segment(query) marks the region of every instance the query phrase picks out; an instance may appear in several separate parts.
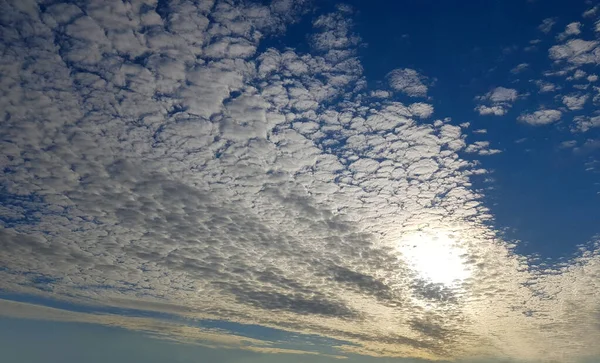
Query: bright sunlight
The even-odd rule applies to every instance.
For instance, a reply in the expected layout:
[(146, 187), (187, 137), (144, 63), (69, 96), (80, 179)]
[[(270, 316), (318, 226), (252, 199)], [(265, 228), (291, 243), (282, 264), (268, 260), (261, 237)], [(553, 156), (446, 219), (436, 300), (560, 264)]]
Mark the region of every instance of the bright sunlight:
[(434, 283), (439, 283), (447, 285), (458, 283), (469, 277), (471, 273), (462, 256), (466, 253), (465, 248), (461, 247), (445, 233), (440, 231), (419, 231), (408, 235), (401, 239), (399, 244), (399, 248), (406, 262), (421, 278), (429, 280)]

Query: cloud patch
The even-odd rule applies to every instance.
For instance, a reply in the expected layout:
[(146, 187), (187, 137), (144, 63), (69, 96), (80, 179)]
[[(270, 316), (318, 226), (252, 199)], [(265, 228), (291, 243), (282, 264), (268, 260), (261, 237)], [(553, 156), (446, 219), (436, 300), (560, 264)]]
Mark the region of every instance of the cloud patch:
[(418, 73), (416, 70), (408, 68), (401, 69), (396, 69), (387, 74), (386, 78), (391, 89), (411, 97), (425, 97), (427, 94), (428, 88), (426, 84), (427, 78)]
[(534, 126), (538, 126), (547, 125), (556, 122), (562, 118), (562, 112), (558, 110), (546, 109), (544, 110), (539, 110), (532, 113), (527, 113), (521, 114), (518, 118), (518, 120), (524, 123)]
[(500, 116), (505, 115), (519, 96), (517, 90), (503, 87), (497, 87), (484, 95), (476, 97), (476, 100), (486, 103), (478, 105), (475, 109), (480, 115), (491, 115)]

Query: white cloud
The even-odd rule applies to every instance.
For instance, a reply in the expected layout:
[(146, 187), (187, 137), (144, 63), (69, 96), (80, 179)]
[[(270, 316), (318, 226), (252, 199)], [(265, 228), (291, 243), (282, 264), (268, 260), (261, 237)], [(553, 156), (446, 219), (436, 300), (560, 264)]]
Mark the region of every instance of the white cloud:
[(600, 116), (594, 116), (590, 117), (586, 116), (576, 116), (573, 120), (573, 124), (570, 131), (577, 132), (586, 132), (593, 128), (600, 127)]
[(582, 25), (580, 22), (573, 22), (569, 24), (568, 24), (563, 32), (557, 35), (557, 37), (556, 37), (558, 41), (563, 41), (569, 37), (573, 36), (578, 35), (581, 33), (581, 29)]
[(370, 96), (376, 98), (381, 98), (383, 99), (388, 98), (391, 96), (390, 92), (383, 90), (373, 90), (375, 91), (371, 91)]
[(482, 104), (477, 106), (475, 109), (480, 115), (492, 115), (501, 116), (507, 113), (512, 106), (512, 103), (519, 97), (517, 90), (503, 87), (497, 87), (484, 95), (476, 97), (477, 100), (488, 103), (488, 105)]
[(590, 75), (586, 77), (589, 82), (596, 82), (598, 80), (598, 76), (596, 75)]
[(546, 125), (558, 121), (562, 116), (561, 111), (557, 110), (548, 109), (546, 110), (539, 110), (532, 113), (526, 114), (528, 113), (521, 114), (518, 118), (519, 121), (535, 126)]
[(483, 100), (488, 100), (494, 103), (509, 102), (514, 102), (518, 96), (518, 92), (514, 89), (507, 88), (503, 87), (497, 87), (478, 99)]
[(403, 69), (396, 69), (388, 73), (387, 77), (390, 87), (394, 90), (405, 94), (411, 97), (426, 97), (428, 89), (425, 83), (426, 78), (413, 69), (405, 68)]
[(420, 102), (416, 103), (413, 103), (409, 105), (409, 109), (412, 114), (417, 117), (422, 118), (428, 118), (433, 114), (434, 110), (433, 106), (429, 104)]
[(551, 59), (558, 61), (564, 60), (570, 63), (579, 65), (581, 64), (596, 63), (600, 63), (600, 49), (598, 49), (598, 41), (587, 41), (580, 39), (571, 39), (563, 45), (558, 45), (552, 46), (549, 50), (549, 55)]
[(501, 150), (495, 149), (491, 149), (490, 147), (490, 143), (487, 141), (477, 141), (467, 146), (469, 147), (465, 148), (465, 152), (470, 153), (477, 153), (480, 155), (492, 155), (496, 154), (501, 153)]
[(579, 69), (577, 69), (574, 74), (573, 73), (572, 79), (577, 80), (582, 78), (586, 76), (588, 74), (584, 71)]
[(540, 80), (537, 80), (533, 82), (539, 87), (539, 93), (553, 92), (553, 91), (557, 90), (557, 86), (553, 83)]
[(508, 108), (503, 106), (491, 106), (479, 105), (474, 109), (481, 115), (490, 115), (501, 116), (505, 114), (508, 110)]
[[(169, 2), (168, 9), (153, 9), (135, 2), (48, 4), (43, 14), (28, 2), (5, 3), (6, 36), (11, 42), (1, 42), (0, 89), (12, 91), (0, 98), (1, 126), (0, 159), (3, 202), (0, 229), (0, 289), (89, 303), (169, 312), (196, 319), (225, 319), (349, 341), (340, 350), (362, 354), (443, 359), (489, 355), (504, 359), (549, 361), (598, 353), (596, 322), (598, 257), (592, 253), (552, 273), (537, 270), (491, 227), (491, 217), (470, 177), (488, 173), (478, 163), (458, 155), (461, 150), (484, 155), (498, 152), (483, 141), (468, 144), (461, 128), (448, 119), (414, 120), (432, 116), (433, 106), (423, 103), (406, 104), (369, 96), (357, 51), (361, 40), (353, 31), (347, 8), (313, 19), (308, 52), (286, 47), (273, 48), (264, 39), (276, 37), (303, 13), (300, 3), (280, 1), (269, 6), (252, 3)], [(433, 247), (456, 248), (454, 273), (471, 278), (464, 282), (434, 284), (430, 269), (444, 266), (412, 265), (398, 241), (413, 241), (411, 253), (426, 261)], [(427, 95), (426, 79), (411, 69), (390, 72), (391, 89), (413, 96)], [(487, 107), (509, 107), (519, 95), (507, 88), (494, 90), (480, 100)], [(525, 123), (542, 124), (558, 120), (554, 109), (522, 116)], [(160, 325), (165, 337), (177, 336), (182, 327)]]
[(573, 94), (569, 95), (566, 95), (562, 97), (562, 103), (566, 106), (571, 110), (579, 110), (583, 108), (589, 97), (590, 96), (586, 94), (582, 95)]

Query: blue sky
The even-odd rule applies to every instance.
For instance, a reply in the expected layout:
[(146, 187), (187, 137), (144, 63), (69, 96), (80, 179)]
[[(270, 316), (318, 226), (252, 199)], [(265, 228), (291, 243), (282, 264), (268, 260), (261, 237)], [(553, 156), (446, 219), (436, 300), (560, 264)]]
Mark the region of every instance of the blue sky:
[(585, 362), (599, 360), (598, 299), (600, 200), (600, 5), (592, 1), (361, 1), (89, 0), (72, 2), (28, 0), (1, 3), (0, 115), (0, 360), (10, 362), (144, 361), (303, 362), (307, 361), (394, 362)]

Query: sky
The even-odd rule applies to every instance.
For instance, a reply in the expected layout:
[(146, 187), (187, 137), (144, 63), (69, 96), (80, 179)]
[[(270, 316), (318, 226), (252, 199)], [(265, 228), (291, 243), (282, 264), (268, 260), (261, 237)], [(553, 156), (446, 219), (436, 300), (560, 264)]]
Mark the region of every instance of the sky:
[(600, 362), (600, 76), (600, 4), (593, 1), (522, 0), (450, 1), (211, 0), (0, 0), (0, 362), (215, 362), (497, 363)]

